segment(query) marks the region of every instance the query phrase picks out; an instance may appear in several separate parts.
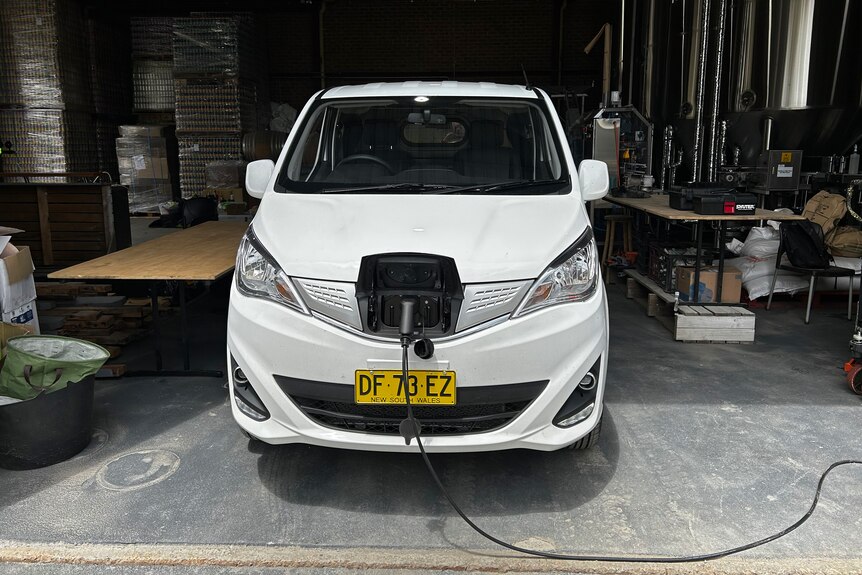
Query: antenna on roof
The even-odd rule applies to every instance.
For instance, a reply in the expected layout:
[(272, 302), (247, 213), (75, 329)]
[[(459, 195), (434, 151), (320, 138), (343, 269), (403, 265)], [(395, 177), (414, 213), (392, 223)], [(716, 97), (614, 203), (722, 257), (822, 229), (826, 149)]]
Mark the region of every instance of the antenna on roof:
[(533, 88), (528, 78), (525, 68), (523, 64), (521, 64), (521, 67), (525, 83), (525, 88), (528, 90), (532, 90)]

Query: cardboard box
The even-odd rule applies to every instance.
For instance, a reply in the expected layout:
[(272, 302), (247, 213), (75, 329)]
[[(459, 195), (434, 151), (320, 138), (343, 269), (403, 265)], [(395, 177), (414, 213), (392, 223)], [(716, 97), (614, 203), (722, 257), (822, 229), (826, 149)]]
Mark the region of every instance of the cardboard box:
[(118, 157), (118, 166), (121, 174), (126, 174), (136, 178), (143, 178), (163, 180), (170, 180), (170, 175), (167, 158), (163, 157), (156, 157), (145, 155), (136, 155), (128, 157)]
[[(725, 266), (723, 274), (721, 303), (740, 303), (742, 279), (740, 270), (731, 266)], [(699, 281), (699, 303), (715, 303), (715, 295), (718, 277), (718, 269), (714, 266), (703, 266), (701, 270)], [(689, 302), (694, 300), (694, 267), (678, 267), (676, 272), (678, 289), (680, 302)]]
[(9, 339), (19, 336), (34, 333), (31, 329), (26, 326), (0, 322), (0, 358), (5, 357), (6, 351), (6, 346)]
[(20, 307), (36, 299), (36, 293), (33, 275), (34, 267), (29, 248), (25, 246), (19, 250), (9, 242), (0, 254), (0, 312), (7, 312)]
[(0, 314), (0, 321), (26, 328), (32, 333), (37, 335), (40, 334), (39, 323), (36, 302), (33, 300), (21, 306), (1, 313)]

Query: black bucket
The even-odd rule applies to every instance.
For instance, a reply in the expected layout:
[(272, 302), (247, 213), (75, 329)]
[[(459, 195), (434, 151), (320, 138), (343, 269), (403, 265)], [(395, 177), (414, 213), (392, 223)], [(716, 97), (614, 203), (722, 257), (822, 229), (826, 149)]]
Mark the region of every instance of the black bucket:
[(14, 470), (33, 469), (47, 466), (69, 459), (83, 450), (91, 441), (94, 397), (94, 375), (75, 383), (71, 383), (61, 390), (47, 394), (43, 394), (31, 400), (0, 406), (0, 467)]

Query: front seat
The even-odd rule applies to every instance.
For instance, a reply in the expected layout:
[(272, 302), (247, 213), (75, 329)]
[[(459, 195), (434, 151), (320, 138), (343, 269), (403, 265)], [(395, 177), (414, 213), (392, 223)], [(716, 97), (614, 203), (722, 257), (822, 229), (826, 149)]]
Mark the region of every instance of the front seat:
[(362, 152), (382, 159), (394, 168), (396, 172), (404, 169), (409, 163), (410, 156), (397, 147), (400, 140), (400, 131), (398, 121), (383, 119), (369, 119), (364, 122), (362, 134)]
[(465, 176), (499, 181), (511, 179), (512, 149), (503, 147), (504, 137), (503, 123), (491, 120), (473, 120), (469, 126), (469, 136), (468, 147), (458, 152), (455, 157), (455, 165), (457, 170)]

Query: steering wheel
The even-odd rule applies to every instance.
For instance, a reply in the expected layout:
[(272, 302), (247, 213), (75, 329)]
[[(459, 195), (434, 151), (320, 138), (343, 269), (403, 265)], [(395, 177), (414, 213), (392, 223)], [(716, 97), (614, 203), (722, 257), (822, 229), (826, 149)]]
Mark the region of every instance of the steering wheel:
[(363, 161), (375, 163), (385, 168), (390, 174), (394, 174), (397, 170), (390, 164), (384, 160), (376, 156), (368, 154), (355, 154), (346, 157), (340, 161), (336, 168), (336, 169), (345, 163), (354, 162), (361, 162)]

